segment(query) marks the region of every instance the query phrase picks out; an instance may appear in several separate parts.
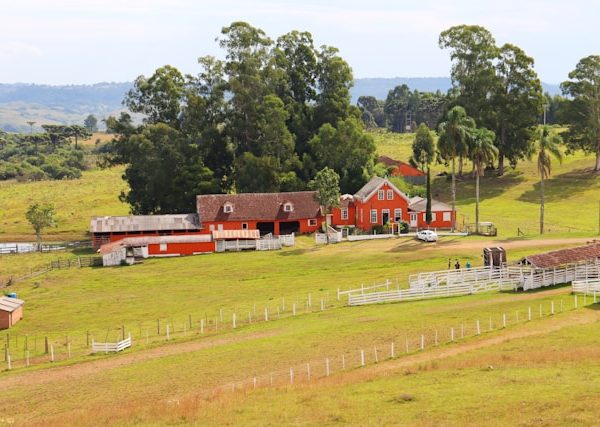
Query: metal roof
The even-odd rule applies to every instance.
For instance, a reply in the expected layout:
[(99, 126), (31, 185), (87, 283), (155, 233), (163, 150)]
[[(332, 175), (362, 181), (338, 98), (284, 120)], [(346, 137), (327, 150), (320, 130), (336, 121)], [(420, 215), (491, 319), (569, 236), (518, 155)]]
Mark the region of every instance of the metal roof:
[(590, 245), (552, 251), (540, 254), (530, 255), (523, 258), (520, 262), (530, 264), (534, 267), (539, 268), (550, 268), (568, 265), (575, 264), (600, 258), (600, 243), (596, 243)]
[[(409, 210), (417, 212), (426, 212), (426, 206), (427, 202), (426, 198), (418, 197), (418, 196), (410, 199)], [(450, 211), (452, 210), (451, 206), (437, 200), (432, 199), (432, 211), (438, 212), (443, 211)]]
[(408, 201), (408, 197), (387, 179), (376, 176), (374, 176), (359, 190), (355, 193), (354, 197), (362, 202), (364, 202), (371, 198), (382, 186), (387, 184), (390, 188), (394, 190), (398, 195)]
[(174, 214), (170, 215), (146, 215), (124, 216), (113, 216), (93, 217), (91, 221), (90, 229), (92, 233), (124, 232), (141, 231), (139, 232), (148, 231), (181, 230), (199, 230), (200, 226), (197, 214)]
[(0, 311), (11, 312), (12, 312), (23, 305), (24, 301), (19, 299), (6, 297), (0, 297)]

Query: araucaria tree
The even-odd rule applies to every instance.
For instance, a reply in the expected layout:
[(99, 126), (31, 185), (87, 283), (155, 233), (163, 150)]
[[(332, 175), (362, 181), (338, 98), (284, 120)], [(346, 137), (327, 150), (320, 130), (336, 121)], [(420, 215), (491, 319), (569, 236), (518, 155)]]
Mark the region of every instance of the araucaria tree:
[(452, 167), (451, 172), (451, 176), (452, 182), (451, 186), (452, 206), (452, 230), (455, 230), (456, 190), (456, 158), (460, 156), (466, 157), (468, 150), (468, 141), (472, 132), (475, 128), (475, 121), (467, 115), (465, 109), (459, 106), (455, 106), (447, 113), (447, 120), (441, 123), (439, 127), (438, 152), (440, 159), (446, 162), (451, 162)]
[(416, 164), (421, 170), (426, 171), (427, 175), (426, 196), (427, 200), (426, 205), (426, 223), (431, 225), (432, 217), (432, 208), (431, 185), (430, 166), (434, 159), (435, 152), (434, 139), (431, 131), (427, 125), (423, 123), (421, 123), (418, 128), (412, 145), (412, 163)]
[(42, 235), (42, 231), (46, 228), (55, 226), (55, 209), (53, 205), (49, 204), (44, 204), (34, 203), (27, 208), (26, 217), (35, 231), (38, 250), (41, 250)]
[(565, 102), (562, 118), (569, 124), (569, 129), (564, 135), (565, 143), (570, 150), (581, 149), (589, 153), (595, 153), (596, 158), (594, 171), (600, 171), (600, 55), (591, 55), (580, 60), (575, 69), (569, 73), (569, 80), (562, 83), (561, 88), (564, 94), (568, 95), (572, 99)]
[(543, 126), (539, 135), (534, 149), (537, 153), (537, 167), (540, 178), (540, 234), (544, 234), (545, 193), (544, 182), (551, 174), (551, 162), (553, 157), (560, 162), (562, 162), (563, 154), (560, 148), (562, 141), (561, 136), (553, 132), (552, 132), (548, 126)]
[[(209, 56), (199, 58), (201, 70), (197, 76), (185, 76), (174, 67), (162, 66), (150, 77), (140, 76), (123, 102), (132, 112), (144, 114), (142, 126), (135, 126), (127, 116), (106, 119), (107, 127), (116, 133), (112, 162), (128, 164), (125, 175), (131, 190), (125, 197), (137, 213), (194, 210), (194, 192), (261, 192), (304, 190), (318, 170), (329, 167), (339, 175), (343, 192), (353, 192), (369, 179), (375, 166), (375, 144), (365, 131), (360, 110), (350, 104), (350, 90), (353, 80), (351, 68), (332, 47), (315, 48), (310, 33), (293, 31), (273, 41), (263, 31), (244, 22), (236, 22), (222, 29), (218, 44), (224, 51), (223, 61)], [(147, 127), (162, 125), (159, 134), (177, 135), (174, 144), (163, 144), (175, 158), (186, 159), (191, 151), (192, 159), (180, 167), (200, 168), (202, 172), (168, 189), (178, 193), (177, 198), (165, 191), (169, 185), (147, 186), (144, 182), (174, 179), (172, 164), (148, 161), (155, 158), (150, 154), (157, 146), (149, 143), (155, 137), (157, 128), (148, 133)], [(187, 200), (185, 208), (181, 198)]]
[(469, 156), (471, 161), (473, 162), (476, 181), (476, 208), (475, 213), (476, 229), (476, 233), (479, 233), (479, 220), (480, 186), (480, 177), (484, 176), (486, 166), (493, 163), (496, 159), (498, 155), (498, 149), (494, 144), (495, 133), (484, 128), (480, 128), (473, 131), (469, 139)]

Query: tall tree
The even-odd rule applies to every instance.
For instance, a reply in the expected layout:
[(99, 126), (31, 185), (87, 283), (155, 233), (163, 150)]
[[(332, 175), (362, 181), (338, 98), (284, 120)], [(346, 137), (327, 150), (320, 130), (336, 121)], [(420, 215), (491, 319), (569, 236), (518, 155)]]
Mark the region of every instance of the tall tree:
[(499, 150), (498, 161), (498, 174), (502, 175), (504, 171), (504, 161), (506, 157), (514, 168), (518, 160), (525, 158), (530, 150), (533, 129), (537, 124), (542, 110), (543, 98), (540, 80), (533, 68), (534, 61), (515, 45), (505, 44), (499, 50), (498, 62), (496, 66), (498, 82), (492, 101), (496, 114), (495, 126), (496, 136), (495, 143)]
[(50, 142), (51, 142), (52, 148), (54, 150), (59, 146), (65, 143), (69, 137), (69, 126), (61, 125), (48, 125), (46, 124), (41, 126), (46, 133)]
[(98, 128), (98, 121), (97, 119), (94, 115), (90, 114), (84, 119), (84, 125), (89, 132), (92, 133), (97, 132)]
[(26, 215), (27, 219), (32, 226), (35, 232), (38, 249), (41, 251), (42, 233), (45, 228), (54, 227), (56, 222), (55, 219), (55, 207), (51, 204), (46, 204), (34, 203), (27, 208)]
[(595, 153), (596, 158), (594, 171), (600, 171), (600, 55), (591, 55), (580, 60), (573, 71), (569, 73), (569, 80), (562, 83), (561, 88), (564, 94), (570, 96), (571, 100), (567, 101), (564, 110), (563, 117), (569, 125), (569, 129), (564, 135), (566, 145), (570, 150), (581, 149), (589, 153)]
[(548, 126), (542, 126), (539, 133), (539, 138), (536, 143), (534, 148), (537, 153), (537, 167), (540, 178), (540, 234), (544, 233), (545, 196), (544, 192), (545, 188), (544, 181), (551, 175), (551, 168), (552, 158), (554, 158), (560, 162), (562, 162), (563, 154), (560, 148), (562, 141), (561, 137), (556, 133), (551, 131)]
[(423, 123), (421, 123), (418, 128), (412, 145), (412, 162), (417, 165), (418, 165), (421, 170), (426, 170), (427, 176), (426, 196), (427, 200), (426, 205), (426, 221), (428, 225), (432, 223), (432, 205), (431, 188), (430, 165), (433, 162), (435, 153), (434, 140), (432, 133), (427, 125)]
[(27, 121), (27, 123), (30, 127), (30, 134), (34, 133), (33, 132), (33, 126), (37, 123), (34, 121)]
[(494, 61), (498, 55), (498, 49), (491, 33), (483, 27), (474, 25), (460, 25), (449, 28), (441, 33), (439, 39), (439, 46), (443, 49), (449, 49), (452, 62), (451, 77), (454, 85), (458, 90), (458, 97), (455, 102), (466, 109), (468, 115), (474, 118), (478, 125), (493, 128), (495, 117), (495, 108), (489, 101), (498, 83)]
[(484, 128), (478, 128), (471, 132), (471, 136), (469, 139), (469, 155), (470, 159), (473, 163), (476, 182), (476, 208), (475, 212), (476, 232), (478, 234), (480, 230), (479, 224), (480, 186), (480, 177), (484, 176), (486, 166), (492, 164), (497, 158), (499, 150), (494, 144), (495, 136), (494, 132)]
[[(315, 198), (324, 209), (326, 214), (330, 214), (333, 207), (339, 206), (340, 200), (340, 176), (332, 169), (325, 167), (316, 174), (314, 179), (309, 184), (309, 188), (317, 192)], [(329, 234), (326, 229), (327, 241), (329, 244)]]
[(92, 137), (92, 133), (85, 127), (78, 125), (72, 125), (65, 128), (65, 136), (68, 138), (74, 138), (75, 148), (78, 148), (78, 139), (84, 140), (88, 139)]
[(456, 193), (456, 158), (460, 156), (465, 156), (468, 152), (468, 140), (475, 127), (475, 123), (473, 119), (467, 115), (465, 109), (459, 106), (455, 106), (447, 113), (447, 120), (441, 123), (439, 127), (438, 152), (441, 159), (447, 162), (450, 161), (452, 165), (451, 176), (452, 182), (451, 186), (452, 198), (452, 230), (455, 230)]

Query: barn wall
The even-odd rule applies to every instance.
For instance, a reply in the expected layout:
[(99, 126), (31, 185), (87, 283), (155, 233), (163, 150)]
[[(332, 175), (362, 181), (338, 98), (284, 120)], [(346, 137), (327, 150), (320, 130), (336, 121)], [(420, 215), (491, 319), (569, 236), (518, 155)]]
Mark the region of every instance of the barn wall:
[(191, 255), (195, 253), (209, 253), (215, 251), (215, 242), (199, 242), (189, 243), (185, 243), (167, 243), (165, 252), (160, 250), (160, 244), (152, 244), (148, 245), (148, 257), (156, 256)]
[(275, 227), (275, 235), (279, 235), (279, 226), (281, 222), (291, 222), (298, 221), (300, 226), (299, 233), (302, 234), (312, 233), (320, 229), (320, 225), (324, 220), (323, 216), (316, 219), (316, 225), (309, 225), (309, 219), (288, 220), (282, 221), (277, 220), (275, 221), (237, 221), (215, 222), (203, 222), (204, 231), (208, 232), (212, 231), (210, 226), (214, 226), (214, 230), (243, 230), (243, 223), (247, 224), (247, 229), (251, 230), (259, 228), (257, 226), (258, 222), (273, 222)]
[(10, 313), (5, 311), (0, 311), (0, 329), (7, 329), (11, 326), (10, 323)]

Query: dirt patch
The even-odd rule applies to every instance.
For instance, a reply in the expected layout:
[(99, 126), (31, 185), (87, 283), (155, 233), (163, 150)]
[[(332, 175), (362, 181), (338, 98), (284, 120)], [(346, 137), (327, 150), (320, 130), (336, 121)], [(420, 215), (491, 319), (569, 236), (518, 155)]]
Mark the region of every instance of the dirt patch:
[(173, 355), (192, 352), (215, 347), (275, 336), (280, 332), (277, 330), (248, 333), (224, 337), (214, 337), (186, 342), (169, 344), (137, 352), (121, 354), (115, 356), (87, 362), (83, 362), (72, 365), (27, 372), (17, 376), (6, 378), (0, 380), (0, 390), (16, 386), (41, 384), (66, 379), (72, 380), (101, 371), (117, 368), (136, 363)]

